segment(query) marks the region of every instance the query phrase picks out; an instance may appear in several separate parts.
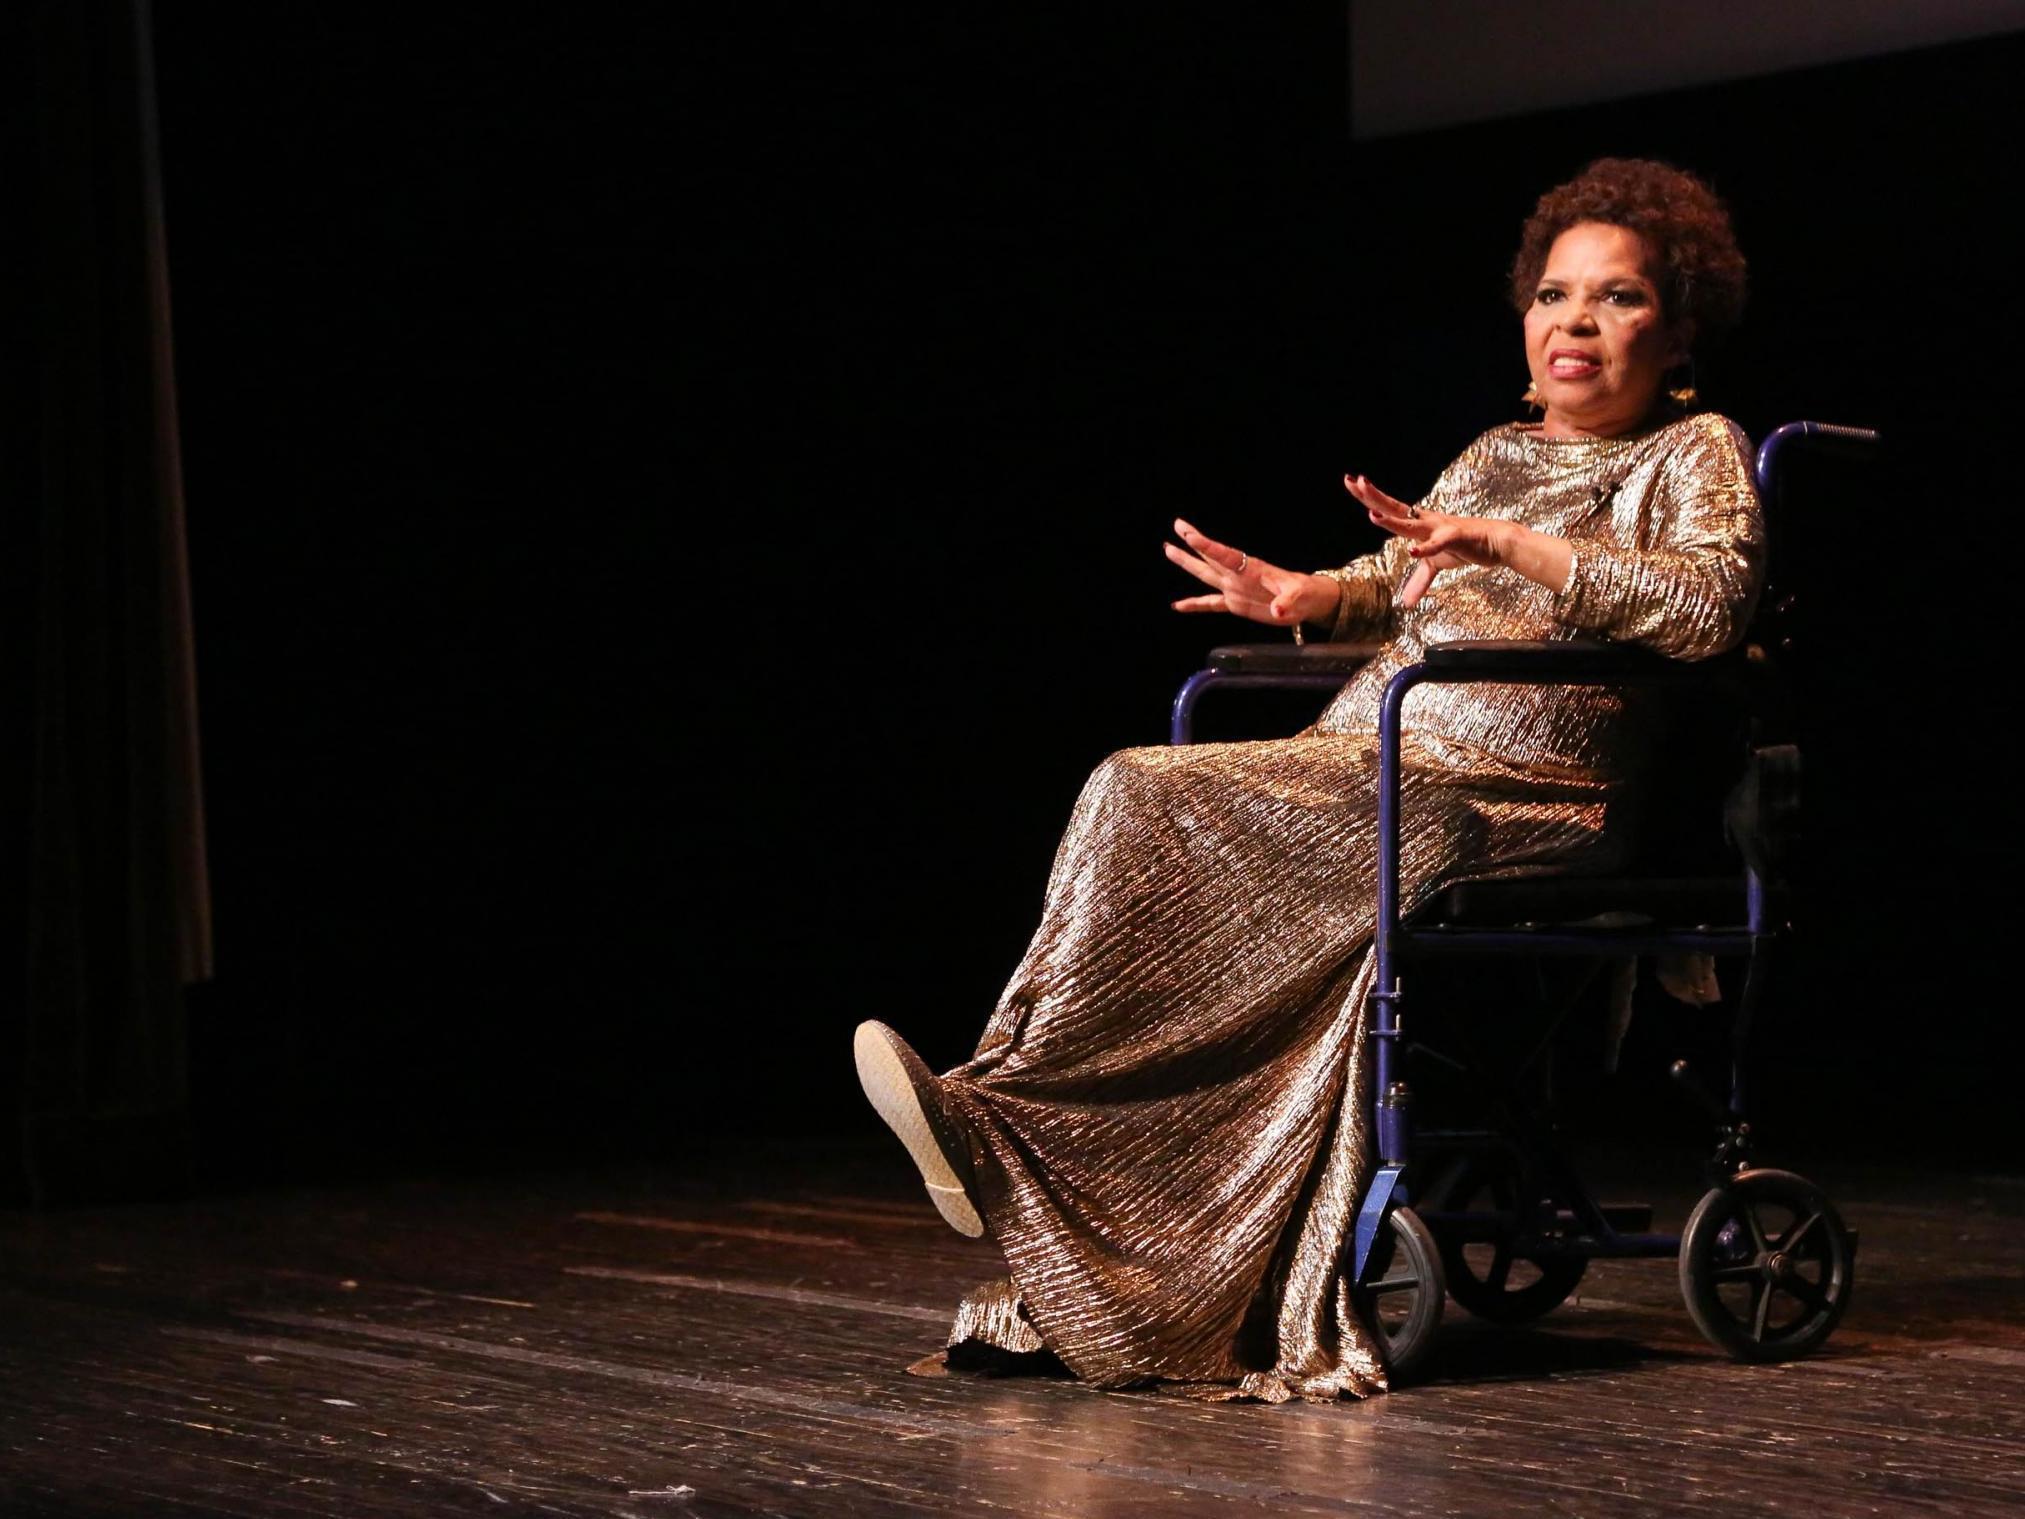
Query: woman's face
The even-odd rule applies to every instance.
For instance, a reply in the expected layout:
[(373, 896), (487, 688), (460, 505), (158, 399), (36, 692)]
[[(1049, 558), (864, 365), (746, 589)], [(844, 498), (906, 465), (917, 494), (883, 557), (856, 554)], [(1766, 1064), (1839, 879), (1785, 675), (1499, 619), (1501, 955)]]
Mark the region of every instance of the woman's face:
[(1667, 370), (1687, 360), (1687, 324), (1667, 324), (1661, 313), (1657, 261), (1646, 239), (1626, 228), (1587, 221), (1568, 228), (1552, 244), (1533, 300), (1523, 320), (1530, 376), (1546, 408), (1543, 432), (1551, 436), (1615, 436), (1637, 428), (1652, 410)]

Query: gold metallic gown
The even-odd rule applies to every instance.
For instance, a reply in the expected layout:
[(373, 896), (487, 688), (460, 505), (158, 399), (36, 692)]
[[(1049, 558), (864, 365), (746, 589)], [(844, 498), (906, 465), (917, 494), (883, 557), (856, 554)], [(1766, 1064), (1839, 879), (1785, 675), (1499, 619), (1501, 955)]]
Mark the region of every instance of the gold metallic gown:
[[(1721, 417), (1700, 413), (1624, 439), (1554, 439), (1516, 423), (1487, 432), (1443, 473), (1422, 504), (1452, 513), (1511, 518), (1574, 543), (1571, 579), (1557, 594), (1502, 568), (1450, 569), (1412, 611), (1393, 606), (1409, 564), (1399, 540), (1330, 574), (1344, 589), (1332, 637), (1387, 640), (1309, 729), (1287, 740), (1124, 750), (1101, 764), (1080, 796), (1051, 872), (1041, 924), (969, 1061), (945, 1074), (945, 1091), (972, 1130), (981, 1205), (1011, 1273), (965, 1296), (944, 1356), (959, 1367), (1049, 1350), (1077, 1376), (1103, 1386), (1149, 1384), (1206, 1398), (1327, 1399), (1385, 1388), (1383, 1356), (1347, 1293), (1344, 1246), (1373, 1160), (1366, 1019), (1372, 971), (1378, 704), (1386, 681), (1436, 640), (1607, 637), (1690, 659), (1717, 654), (1740, 638), (1758, 588), (1764, 535), (1742, 433)], [(1636, 769), (1642, 725), (1623, 691), (1598, 688), (1430, 685), (1415, 692), (1405, 712), (1403, 902), (1410, 908), (1458, 877), (1607, 868), (1621, 836), (1612, 815)]]

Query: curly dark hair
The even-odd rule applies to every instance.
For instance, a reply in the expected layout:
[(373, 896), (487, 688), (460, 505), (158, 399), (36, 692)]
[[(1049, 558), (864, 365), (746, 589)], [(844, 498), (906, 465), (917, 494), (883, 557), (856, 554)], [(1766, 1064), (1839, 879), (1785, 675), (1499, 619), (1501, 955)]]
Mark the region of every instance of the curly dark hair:
[(1704, 180), (1672, 166), (1646, 159), (1601, 158), (1588, 165), (1577, 177), (1544, 193), (1524, 227), (1511, 273), (1511, 298), (1522, 316), (1533, 301), (1553, 242), (1567, 229), (1585, 221), (1623, 227), (1645, 238), (1662, 261), (1661, 310), (1669, 321), (1693, 320), (1691, 347), (1698, 352), (1733, 328), (1741, 315), (1747, 288), (1746, 262), (1738, 249), (1726, 207)]

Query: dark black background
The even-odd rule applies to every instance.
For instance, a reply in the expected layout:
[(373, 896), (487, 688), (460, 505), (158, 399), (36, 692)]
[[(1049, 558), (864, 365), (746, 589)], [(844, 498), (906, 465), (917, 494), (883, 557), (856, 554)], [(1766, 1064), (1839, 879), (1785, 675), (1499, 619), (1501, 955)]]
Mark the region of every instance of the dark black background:
[(218, 927), (218, 979), (195, 995), (194, 1076), (208, 1169), (218, 1178), (511, 1156), (673, 1155), (746, 1132), (872, 1133), (845, 1054), (850, 1027), (871, 1015), (902, 1027), (938, 1068), (963, 1058), (1033, 922), (1054, 840), (1084, 774), (1109, 749), (1162, 739), (1167, 698), (1207, 645), (1241, 630), (1166, 611), (1185, 587), (1157, 551), (1175, 514), (1282, 563), (1339, 563), (1372, 540), (1336, 482), (1347, 468), (1412, 495), (1478, 430), (1515, 415), (1525, 373), (1503, 275), (1532, 198), (1603, 152), (1658, 155), (1705, 173), (1730, 200), (1755, 278), (1749, 321), (1703, 391), (1755, 434), (1793, 415), (1881, 426), (1892, 472), (1805, 527), (1812, 614), (1812, 901), (1803, 964), (1767, 1043), (1772, 1088), (1816, 1147), (1898, 1151), (1910, 1122), (1976, 1131), (1950, 1154), (2019, 1153), (1988, 907), (2011, 831), (2006, 679), (1975, 668), (2009, 612), (1993, 523), (2010, 510), (2020, 283), (2002, 135), (2025, 54), (2017, 37), (1351, 147), (1341, 20), (1163, 7), (1158, 21), (995, 14), (715, 17), (608, 2), (559, 12), (161, 7), (157, 43)]

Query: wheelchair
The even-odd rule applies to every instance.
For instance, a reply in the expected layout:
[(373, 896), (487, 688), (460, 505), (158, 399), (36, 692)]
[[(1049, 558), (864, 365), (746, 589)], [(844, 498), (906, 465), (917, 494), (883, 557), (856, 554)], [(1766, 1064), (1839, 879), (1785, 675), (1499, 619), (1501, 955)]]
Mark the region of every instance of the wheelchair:
[[(1593, 1259), (1673, 1258), (1689, 1317), (1715, 1348), (1740, 1361), (1780, 1361), (1811, 1353), (1831, 1335), (1850, 1301), (1858, 1240), (1823, 1190), (1802, 1176), (1758, 1162), (1746, 1102), (1746, 1047), (1772, 962), (1790, 933), (1787, 868), (1796, 819), (1799, 762), (1785, 680), (1795, 597), (1772, 580), (1743, 644), (1718, 659), (1688, 663), (1601, 641), (1481, 642), (1434, 645), (1388, 683), (1381, 709), (1373, 1041), (1376, 1165), (1359, 1207), (1350, 1244), (1352, 1293), (1382, 1336), (1393, 1372), (1408, 1377), (1430, 1350), (1448, 1299), (1478, 1318), (1509, 1325), (1543, 1316), (1573, 1293)], [(1457, 957), (1561, 957), (1598, 962), (1681, 951), (1743, 961), (1741, 986), (1728, 1012), (1728, 1097), (1718, 1097), (1683, 1058), (1668, 1073), (1714, 1127), (1703, 1193), (1679, 1235), (1653, 1232), (1650, 1205), (1598, 1203), (1562, 1153), (1550, 1122), (1500, 1074), (1470, 1076), (1495, 1121), (1462, 1128), (1418, 1123), (1409, 1064), (1466, 1069), (1429, 1047), (1404, 1040), (1402, 970)], [(1639, 860), (1638, 874), (1455, 881), (1410, 917), (1400, 910), (1400, 749), (1403, 702), (1419, 684), (1460, 682), (1649, 685), (1728, 716), (1720, 727), (1728, 752), (1712, 793), (1673, 812), (1695, 820), (1716, 848)], [(1219, 687), (1336, 690), (1373, 652), (1357, 645), (1237, 645), (1215, 648), (1173, 701), (1170, 742), (1191, 743), (1200, 699)], [(1753, 461), (1776, 569), (1789, 458), (1802, 453), (1866, 455), (1880, 443), (1875, 431), (1803, 421), (1778, 426), (1761, 443)]]

